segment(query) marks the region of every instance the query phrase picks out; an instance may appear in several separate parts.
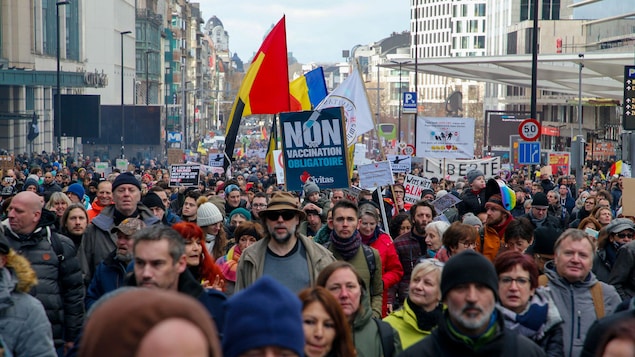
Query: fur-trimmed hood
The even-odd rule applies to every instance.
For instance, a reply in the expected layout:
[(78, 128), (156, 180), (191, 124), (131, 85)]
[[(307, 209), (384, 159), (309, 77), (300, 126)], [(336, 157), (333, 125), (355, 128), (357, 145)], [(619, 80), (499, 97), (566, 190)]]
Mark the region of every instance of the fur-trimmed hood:
[(7, 257), (7, 262), (5, 268), (9, 270), (15, 281), (15, 286), (9, 288), (14, 291), (24, 293), (28, 293), (37, 283), (37, 277), (28, 260), (11, 249)]

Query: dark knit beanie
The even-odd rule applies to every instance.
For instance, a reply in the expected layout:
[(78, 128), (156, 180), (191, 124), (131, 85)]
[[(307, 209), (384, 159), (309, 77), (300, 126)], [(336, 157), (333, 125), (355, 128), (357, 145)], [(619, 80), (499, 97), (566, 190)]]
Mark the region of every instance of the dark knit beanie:
[(134, 175), (128, 172), (124, 172), (117, 176), (112, 185), (112, 189), (113, 191), (119, 186), (123, 184), (130, 184), (136, 186), (140, 191), (141, 189), (141, 185), (139, 181), (134, 176)]
[(509, 211), (505, 209), (502, 199), (501, 195), (497, 194), (493, 194), (488, 200), (485, 205), (485, 208), (494, 208), (505, 213), (510, 214), (510, 212)]
[(142, 200), (143, 205), (144, 205), (149, 208), (158, 207), (164, 210), (165, 210), (165, 206), (161, 199), (156, 193), (152, 192), (148, 192)]
[(477, 169), (475, 169), (467, 172), (466, 176), (467, 178), (468, 184), (473, 184), (471, 183), (479, 177), (482, 176), (484, 177), (484, 173), (481, 171)]
[(467, 250), (450, 258), (443, 268), (441, 282), (441, 286), (442, 298), (445, 300), (449, 291), (455, 287), (462, 284), (474, 283), (481, 284), (491, 289), (498, 301), (498, 278), (493, 264), (481, 254), (471, 250)]
[(532, 196), (532, 206), (541, 207), (548, 207), (549, 205), (547, 198), (547, 196), (542, 192), (538, 192)]
[(299, 356), (303, 356), (305, 341), (303, 330), (302, 313), (302, 305), (298, 297), (287, 288), (269, 276), (263, 276), (250, 286), (234, 295), (224, 304), (225, 312), (224, 336), (222, 341), (223, 353), (224, 357), (237, 357), (252, 349), (271, 346), (289, 349)]
[(23, 191), (27, 191), (25, 190), (30, 186), (35, 186), (36, 190), (36, 192), (39, 192), (39, 186), (38, 182), (34, 179), (32, 178), (28, 178), (25, 182), (22, 188)]

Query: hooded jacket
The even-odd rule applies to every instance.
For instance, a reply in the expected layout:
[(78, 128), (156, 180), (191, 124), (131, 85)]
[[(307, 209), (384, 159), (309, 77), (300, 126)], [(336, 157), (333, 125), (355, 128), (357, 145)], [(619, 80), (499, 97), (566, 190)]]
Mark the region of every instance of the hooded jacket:
[[(373, 312), (371, 308), (369, 295), (363, 287), (360, 299), (360, 304), (358, 310), (355, 315), (352, 325), (353, 338), (355, 347), (357, 351), (357, 357), (393, 357), (391, 356), (384, 356), (382, 345), (382, 338), (381, 338), (378, 325), (372, 317)], [(394, 357), (402, 351), (401, 341), (398, 331), (392, 328), (393, 332), (394, 350)]]
[(609, 283), (615, 287), (622, 299), (626, 300), (635, 296), (635, 243), (630, 242), (618, 249), (616, 260), (610, 273)]
[[(104, 208), (100, 214), (92, 220), (91, 224), (89, 224), (86, 230), (81, 244), (78, 249), (78, 255), (84, 277), (84, 285), (89, 286), (98, 264), (108, 257), (108, 255), (116, 249), (116, 234), (109, 232), (115, 226), (114, 221), (115, 205), (113, 204)], [(139, 217), (148, 226), (161, 223), (152, 213), (149, 209), (140, 203), (136, 206), (139, 213)]]
[[(27, 258), (36, 274), (39, 282), (37, 286), (31, 289), (30, 294), (40, 300), (46, 311), (47, 316), (52, 326), (53, 335), (56, 346), (60, 346), (66, 341), (74, 341), (80, 331), (84, 316), (84, 288), (82, 284), (81, 271), (73, 242), (68, 238), (58, 233), (53, 232), (51, 228), (56, 218), (54, 213), (43, 209), (40, 220), (34, 231), (26, 237), (19, 235), (12, 231), (8, 222), (3, 222), (6, 236), (12, 249)], [(51, 235), (57, 235), (63, 249), (64, 260), (60, 261), (50, 242), (52, 241)]]
[(483, 189), (477, 192), (470, 189), (464, 191), (460, 198), (462, 201), (457, 204), (460, 218), (466, 213), (470, 212), (476, 215), (480, 213), (485, 211), (485, 204), (487, 201), (485, 198), (486, 189)]
[(448, 326), (449, 322), (448, 312), (446, 311), (437, 328), (432, 331), (431, 335), (415, 344), (405, 351), (400, 357), (434, 357), (441, 356), (448, 357), (471, 356), (475, 357), (514, 356), (532, 357), (545, 356), (545, 352), (533, 342), (525, 337), (514, 333), (504, 328), (503, 318), (499, 312), (497, 322), (497, 329), (493, 337), (487, 342), (476, 350), (464, 341), (453, 334)]
[(601, 284), (604, 303), (605, 315), (611, 315), (621, 300), (614, 287), (599, 281), (591, 271), (584, 281), (572, 283), (563, 278), (557, 273), (554, 262), (550, 261), (545, 266), (545, 273), (549, 280), (548, 285), (555, 305), (558, 309), (563, 320), (563, 336), (564, 356), (571, 357), (579, 356), (588, 330), (593, 322), (598, 319), (595, 310), (590, 288), (597, 283)]
[(422, 339), (430, 335), (432, 331), (423, 330), (419, 328), (416, 314), (410, 306), (410, 302), (406, 299), (402, 308), (393, 312), (383, 320), (397, 330), (399, 334), (402, 347), (406, 349)]
[(8, 256), (7, 264), (4, 268), (0, 268), (0, 333), (6, 350), (14, 356), (30, 356), (53, 357), (57, 356), (53, 343), (51, 325), (47, 318), (46, 313), (40, 301), (27, 293), (37, 282), (35, 274), (25, 258), (12, 252)]

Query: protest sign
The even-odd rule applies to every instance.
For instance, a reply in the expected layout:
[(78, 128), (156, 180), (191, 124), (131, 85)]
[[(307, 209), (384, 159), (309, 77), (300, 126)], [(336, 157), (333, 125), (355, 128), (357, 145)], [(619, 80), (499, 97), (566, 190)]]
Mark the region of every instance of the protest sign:
[(196, 187), (199, 183), (200, 165), (176, 164), (178, 165), (170, 165), (170, 187)]
[(348, 169), (346, 137), (344, 131), (342, 107), (322, 109), (320, 113), (309, 111), (286, 113), (281, 113), (280, 117), (285, 174), (285, 183), (287, 191), (301, 191), (305, 182), (310, 179), (322, 189), (328, 189), (348, 187)]
[(387, 160), (391, 162), (392, 171), (395, 173), (408, 173), (411, 171), (412, 163), (412, 156), (408, 155), (386, 155)]
[(470, 159), (474, 157), (475, 139), (474, 130), (475, 120), (471, 118), (442, 117), (438, 118), (426, 117), (417, 117), (416, 150), (416, 156), (428, 158), (451, 159)]
[(404, 180), (404, 189), (405, 191), (404, 202), (413, 204), (420, 200), (424, 189), (429, 189), (431, 186), (431, 180), (421, 177), (408, 174)]
[(371, 189), (375, 187), (380, 187), (386, 185), (390, 185), (394, 184), (394, 180), (390, 164), (388, 161), (382, 161), (380, 162), (358, 166), (358, 172), (360, 180), (360, 187), (366, 189)]
[(470, 170), (477, 169), (484, 173), (485, 178), (489, 178), (499, 174), (500, 169), (501, 171), (500, 157), (492, 157), (494, 158), (470, 160), (458, 160), (448, 159), (444, 160), (434, 159), (425, 159), (422, 175), (428, 177), (436, 177), (441, 178), (443, 177), (452, 181), (455, 181), (460, 178), (465, 178), (467, 174)]

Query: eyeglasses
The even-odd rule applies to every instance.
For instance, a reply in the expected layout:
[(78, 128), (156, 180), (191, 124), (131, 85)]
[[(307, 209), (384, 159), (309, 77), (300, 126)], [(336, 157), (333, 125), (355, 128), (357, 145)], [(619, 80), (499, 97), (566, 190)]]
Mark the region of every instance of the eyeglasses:
[(633, 233), (617, 233), (616, 235), (617, 237), (622, 239), (625, 238), (631, 238), (631, 240), (634, 236), (635, 238), (635, 234)]
[(252, 207), (257, 208), (262, 208), (267, 207), (267, 204), (266, 204), (260, 203), (262, 204), (252, 204)]
[(499, 281), (502, 285), (506, 285), (508, 286), (512, 284), (512, 282), (517, 282), (515, 283), (519, 286), (525, 286), (530, 282), (529, 278), (521, 277), (516, 278), (508, 277), (503, 277), (499, 279)]
[(462, 241), (458, 243), (464, 246), (464, 247), (469, 248), (471, 247), (474, 248), (476, 247), (476, 243), (474, 242), (470, 242)]
[(265, 218), (272, 221), (276, 221), (281, 216), (285, 221), (290, 220), (296, 216), (296, 211), (286, 210), (282, 210), (278, 211), (266, 211), (264, 212)]

